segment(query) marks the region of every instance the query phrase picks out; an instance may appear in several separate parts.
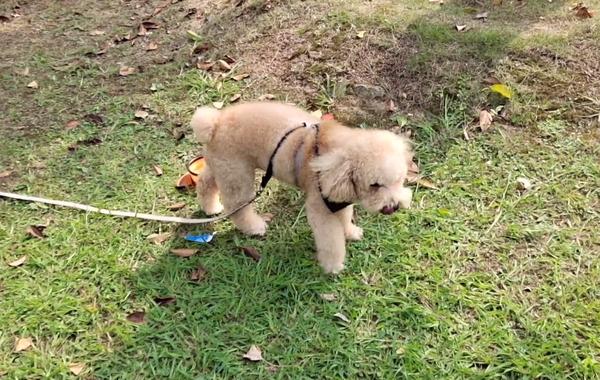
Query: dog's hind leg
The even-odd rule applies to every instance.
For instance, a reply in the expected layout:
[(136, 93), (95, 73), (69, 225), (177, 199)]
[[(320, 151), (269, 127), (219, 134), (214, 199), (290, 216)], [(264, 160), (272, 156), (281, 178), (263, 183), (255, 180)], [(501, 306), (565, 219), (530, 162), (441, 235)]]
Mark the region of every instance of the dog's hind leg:
[[(229, 157), (226, 161), (211, 161), (211, 165), (214, 172), (216, 183), (220, 192), (221, 200), (225, 208), (226, 213), (232, 210), (254, 198), (255, 194), (254, 184), (255, 176), (255, 168), (250, 166), (241, 160), (233, 160)], [(231, 219), (238, 229), (247, 234), (252, 235), (264, 235), (266, 232), (267, 224), (263, 217), (256, 213), (252, 203), (232, 215)]]
[(199, 178), (196, 187), (197, 197), (204, 212), (208, 215), (212, 215), (217, 214), (223, 211), (223, 206), (220, 201), (219, 196), (219, 189), (213, 175), (210, 167), (206, 165), (197, 178)]
[(307, 194), (306, 210), (309, 223), (313, 232), (317, 250), (317, 258), (321, 266), (326, 273), (332, 273), (337, 274), (343, 270), (346, 253), (344, 229), (340, 217), (336, 214), (329, 212), (319, 194)]
[(339, 211), (335, 215), (338, 217), (342, 224), (344, 229), (344, 233), (347, 240), (352, 240), (357, 241), (362, 239), (363, 235), (363, 229), (355, 225), (352, 220), (354, 212), (354, 207), (355, 206), (351, 205)]

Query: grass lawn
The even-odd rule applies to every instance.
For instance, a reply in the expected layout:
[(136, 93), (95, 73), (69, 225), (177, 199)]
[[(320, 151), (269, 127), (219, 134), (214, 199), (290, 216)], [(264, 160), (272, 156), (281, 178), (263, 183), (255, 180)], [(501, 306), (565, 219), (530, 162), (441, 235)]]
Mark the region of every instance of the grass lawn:
[[(0, 378), (173, 379), (405, 379), (600, 379), (600, 15), (583, 20), (563, 1), (416, 1), (267, 0), (95, 1), (5, 0), (0, 6), (0, 144), (0, 189), (111, 208), (185, 216), (198, 215), (194, 193), (175, 190), (173, 181), (184, 172), (187, 160), (201, 151), (186, 125), (196, 105), (256, 99), (269, 95), (329, 113), (355, 126), (392, 129), (412, 134), (421, 171), (438, 189), (416, 187), (413, 208), (388, 217), (358, 212), (358, 224), (366, 230), (364, 240), (350, 244), (346, 270), (340, 276), (324, 276), (314, 258), (314, 245), (303, 209), (302, 193), (274, 183), (259, 201), (259, 209), (275, 214), (265, 239), (242, 236), (228, 221), (204, 226), (171, 225), (111, 217), (0, 199)], [(218, 232), (211, 244), (199, 245), (183, 240), (184, 232)], [(485, 133), (478, 128), (479, 111), (504, 106)], [(489, 92), (489, 83), (502, 82), (514, 91), (509, 102)], [(242, 359), (253, 344), (262, 350), (263, 361), (252, 362)], [(239, 246), (255, 247), (263, 258), (257, 262), (240, 253)], [(174, 256), (171, 248), (198, 248), (199, 252), (188, 258)], [(43, 239), (26, 232), (30, 225), (45, 225)], [(168, 240), (155, 245), (147, 236), (167, 232)], [(585, 3), (592, 10), (600, 10), (600, 0)], [(523, 177), (532, 185), (524, 191), (518, 184)], [(181, 201), (187, 205), (179, 211), (168, 208)], [(366, 93), (357, 91), (357, 83), (372, 89)], [(201, 279), (189, 279), (201, 267)], [(488, 11), (485, 22), (474, 17)], [(155, 164), (165, 173), (156, 176)], [(134, 116), (143, 109), (148, 117)]]

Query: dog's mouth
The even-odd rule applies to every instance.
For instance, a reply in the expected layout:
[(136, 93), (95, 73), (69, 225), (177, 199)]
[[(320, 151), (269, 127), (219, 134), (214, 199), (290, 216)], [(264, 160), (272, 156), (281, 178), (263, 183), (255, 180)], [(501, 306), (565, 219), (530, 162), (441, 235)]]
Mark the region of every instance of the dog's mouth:
[(399, 206), (397, 205), (391, 206), (393, 205), (385, 205), (380, 211), (381, 213), (385, 215), (389, 215), (392, 214), (398, 210)]

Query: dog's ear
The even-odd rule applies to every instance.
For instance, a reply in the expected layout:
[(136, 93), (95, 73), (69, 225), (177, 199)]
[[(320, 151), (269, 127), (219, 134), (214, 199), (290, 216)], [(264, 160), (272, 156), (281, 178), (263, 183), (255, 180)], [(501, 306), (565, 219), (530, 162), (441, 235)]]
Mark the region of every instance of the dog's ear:
[(320, 180), (322, 195), (332, 201), (337, 202), (349, 202), (354, 201), (357, 197), (353, 176), (354, 172), (353, 162), (338, 151), (332, 151), (315, 158), (311, 162), (311, 167), (317, 174)]

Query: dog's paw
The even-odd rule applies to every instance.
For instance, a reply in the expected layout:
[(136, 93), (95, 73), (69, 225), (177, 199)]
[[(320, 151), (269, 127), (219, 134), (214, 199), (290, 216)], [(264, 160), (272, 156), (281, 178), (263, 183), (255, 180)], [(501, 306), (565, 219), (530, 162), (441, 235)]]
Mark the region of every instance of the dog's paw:
[(240, 230), (246, 234), (256, 236), (262, 236), (266, 234), (267, 228), (267, 223), (261, 218), (260, 220), (250, 224), (240, 227)]
[(345, 236), (347, 240), (356, 241), (361, 240), (363, 237), (363, 229), (353, 224), (346, 228), (345, 232)]
[(344, 266), (343, 262), (329, 262), (325, 263), (321, 262), (321, 266), (326, 274), (339, 274), (344, 268)]
[(215, 202), (217, 203), (211, 205), (207, 205), (203, 207), (203, 211), (208, 215), (215, 215), (220, 213), (224, 210), (224, 206), (219, 202)]

